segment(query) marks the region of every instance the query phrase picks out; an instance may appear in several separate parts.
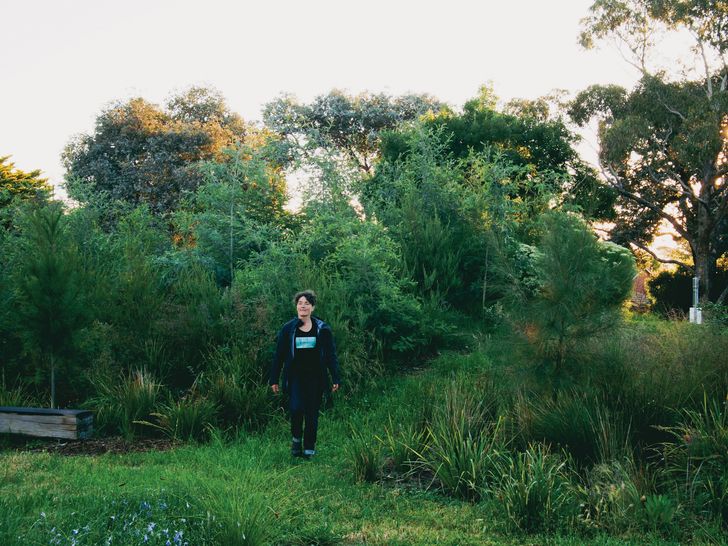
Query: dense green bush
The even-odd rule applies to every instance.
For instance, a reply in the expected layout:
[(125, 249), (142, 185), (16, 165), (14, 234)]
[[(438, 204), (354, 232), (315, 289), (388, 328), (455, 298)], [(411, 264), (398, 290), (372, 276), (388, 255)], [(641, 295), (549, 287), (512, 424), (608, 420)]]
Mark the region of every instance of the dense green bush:
[(621, 306), (630, 293), (635, 272), (634, 259), (628, 250), (613, 244), (600, 242), (580, 218), (572, 214), (553, 212), (544, 216), (543, 236), (536, 252), (531, 253), (536, 284), (535, 290), (516, 284), (510, 311), (515, 327), (522, 335), (530, 352), (531, 365), (543, 373), (555, 396), (560, 388), (579, 375), (576, 356), (579, 344), (600, 332), (613, 329), (620, 321)]
[(637, 321), (633, 320), (607, 335), (597, 336), (580, 345), (579, 362), (589, 370), (583, 380), (590, 383), (611, 413), (628, 417), (634, 447), (641, 449), (668, 440), (666, 433), (658, 427), (677, 426), (680, 409), (701, 409), (704, 392), (711, 399), (721, 399), (728, 390), (728, 361), (724, 358), (728, 347), (728, 337), (721, 328), (695, 325), (684, 322), (648, 320)]
[(272, 410), (268, 395), (267, 378), (262, 367), (258, 365), (255, 352), (250, 353), (252, 348), (241, 343), (232, 347), (219, 347), (212, 351), (207, 358), (204, 366), (205, 370), (197, 381), (199, 389), (216, 407), (216, 423), (224, 429), (236, 429), (242, 427), (251, 430), (259, 429), (267, 420)]

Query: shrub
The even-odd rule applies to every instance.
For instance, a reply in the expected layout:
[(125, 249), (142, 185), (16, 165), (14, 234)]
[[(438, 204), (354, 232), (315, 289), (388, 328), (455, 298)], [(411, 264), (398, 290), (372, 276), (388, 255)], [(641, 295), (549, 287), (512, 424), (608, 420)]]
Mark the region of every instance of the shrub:
[(524, 452), (499, 460), (493, 470), (495, 484), (491, 489), (491, 493), (505, 512), (512, 526), (526, 532), (551, 531), (572, 523), (575, 519), (577, 512), (577, 501), (574, 487), (570, 479), (566, 461), (555, 454), (551, 454), (545, 446), (537, 444), (531, 446)]
[(612, 414), (628, 416), (635, 447), (641, 450), (671, 439), (664, 427), (675, 427), (678, 423), (680, 409), (701, 410), (704, 391), (710, 399), (721, 397), (728, 391), (728, 360), (724, 357), (728, 349), (728, 338), (717, 328), (687, 324), (683, 322), (646, 320), (632, 322), (607, 336), (598, 336), (581, 346), (580, 361), (589, 366), (588, 380)]
[[(75, 210), (70, 216), (75, 238), (82, 254), (85, 277), (85, 288), (95, 321), (90, 329), (105, 325), (108, 331), (96, 332), (104, 337), (100, 340), (107, 344), (115, 359), (125, 370), (140, 367), (145, 360), (144, 346), (155, 333), (161, 318), (165, 297), (162, 284), (162, 270), (156, 260), (169, 245), (165, 227), (159, 220), (154, 218), (146, 207), (140, 207), (126, 212), (121, 216), (111, 232), (104, 232), (92, 209)], [(155, 367), (159, 363), (146, 362), (147, 369), (161, 380), (165, 379), (162, 367)], [(92, 361), (96, 358), (95, 352), (78, 351), (77, 357), (84, 357)]]
[(520, 396), (514, 408), (524, 442), (529, 443), (537, 441), (545, 442), (567, 450), (577, 463), (584, 464), (609, 461), (631, 453), (631, 437), (628, 419), (620, 413), (607, 408), (595, 394), (583, 394), (572, 392), (563, 394), (555, 401), (549, 397), (537, 396), (534, 400)]
[(580, 519), (589, 528), (595, 528), (617, 533), (640, 526), (642, 518), (642, 508), (641, 499), (649, 493), (648, 488), (632, 458), (627, 457), (597, 464), (587, 470), (584, 479), (584, 485), (578, 489), (582, 506)]
[(528, 291), (521, 291), (512, 309), (517, 326), (532, 349), (534, 362), (544, 370), (556, 393), (566, 378), (571, 375), (568, 368), (573, 363), (579, 343), (601, 331), (610, 330), (619, 322), (621, 305), (630, 293), (635, 270), (634, 259), (628, 250), (613, 244), (600, 242), (582, 220), (570, 214), (551, 213), (544, 216), (544, 234), (533, 259), (539, 286), (534, 297), (528, 297)]
[(237, 344), (232, 347), (218, 347), (211, 351), (205, 361), (204, 367), (206, 371), (202, 373), (198, 380), (199, 389), (217, 408), (217, 422), (225, 428), (235, 429), (242, 427), (252, 430), (258, 429), (267, 422), (271, 409), (268, 393), (267, 381), (263, 374), (263, 367), (252, 357), (250, 347), (240, 348)]
[(246, 380), (237, 375), (216, 371), (202, 381), (204, 390), (210, 401), (216, 407), (217, 419), (220, 425), (226, 428), (246, 427), (249, 431), (259, 429), (267, 420), (271, 411), (267, 385)]
[[(662, 271), (649, 281), (648, 287), (650, 294), (655, 300), (654, 308), (659, 312), (669, 316), (676, 311), (687, 313), (692, 304), (692, 274), (683, 270)], [(728, 284), (728, 271), (717, 270), (711, 285), (710, 298), (713, 302)]]
[(222, 293), (211, 274), (198, 265), (192, 265), (179, 272), (170, 288), (164, 311), (164, 321), (160, 326), (161, 334), (164, 336), (169, 353), (169, 359), (172, 363), (168, 380), (171, 385), (180, 388), (189, 388), (201, 370), (200, 365), (205, 355), (211, 348), (221, 344), (230, 337), (224, 319), (228, 307)]
[(120, 432), (129, 439), (138, 433), (142, 434), (150, 430), (140, 422), (148, 422), (157, 403), (161, 387), (152, 374), (144, 370), (137, 370), (128, 375), (117, 378), (110, 378), (96, 377), (92, 380), (97, 394), (86, 401), (85, 406), (95, 412), (95, 423), (100, 431), (113, 432)]

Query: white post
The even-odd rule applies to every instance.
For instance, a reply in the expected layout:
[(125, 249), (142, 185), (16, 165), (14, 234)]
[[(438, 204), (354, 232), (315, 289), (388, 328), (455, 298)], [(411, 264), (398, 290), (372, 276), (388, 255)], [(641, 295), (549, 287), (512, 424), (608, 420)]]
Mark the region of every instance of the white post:
[(702, 324), (702, 310), (699, 306), (699, 277), (695, 276), (697, 277), (693, 277), (693, 305), (690, 309), (689, 314), (689, 322), (697, 324)]

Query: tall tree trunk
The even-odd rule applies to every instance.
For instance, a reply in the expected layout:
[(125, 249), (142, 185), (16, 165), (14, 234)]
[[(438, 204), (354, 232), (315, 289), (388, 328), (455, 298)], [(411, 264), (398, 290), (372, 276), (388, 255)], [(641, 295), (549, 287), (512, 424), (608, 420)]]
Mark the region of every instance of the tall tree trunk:
[(716, 269), (716, 261), (711, 248), (711, 241), (714, 236), (714, 224), (708, 206), (704, 203), (710, 203), (713, 197), (712, 192), (713, 172), (712, 165), (708, 165), (705, 170), (706, 174), (703, 178), (699, 194), (701, 200), (696, 203), (697, 211), (697, 225), (694, 252), (695, 275), (699, 277), (700, 295), (700, 302), (709, 302), (711, 286), (714, 273)]

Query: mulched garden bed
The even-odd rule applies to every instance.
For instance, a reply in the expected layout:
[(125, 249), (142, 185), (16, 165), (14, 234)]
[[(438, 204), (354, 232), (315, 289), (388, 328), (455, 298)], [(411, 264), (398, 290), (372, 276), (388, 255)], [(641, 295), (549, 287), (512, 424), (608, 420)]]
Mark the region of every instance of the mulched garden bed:
[(158, 439), (148, 438), (128, 440), (118, 436), (85, 440), (60, 440), (31, 438), (20, 436), (8, 436), (0, 440), (0, 453), (10, 451), (37, 452), (53, 453), (67, 456), (84, 455), (96, 456), (108, 453), (117, 454), (152, 451), (165, 451), (179, 445), (168, 439)]

